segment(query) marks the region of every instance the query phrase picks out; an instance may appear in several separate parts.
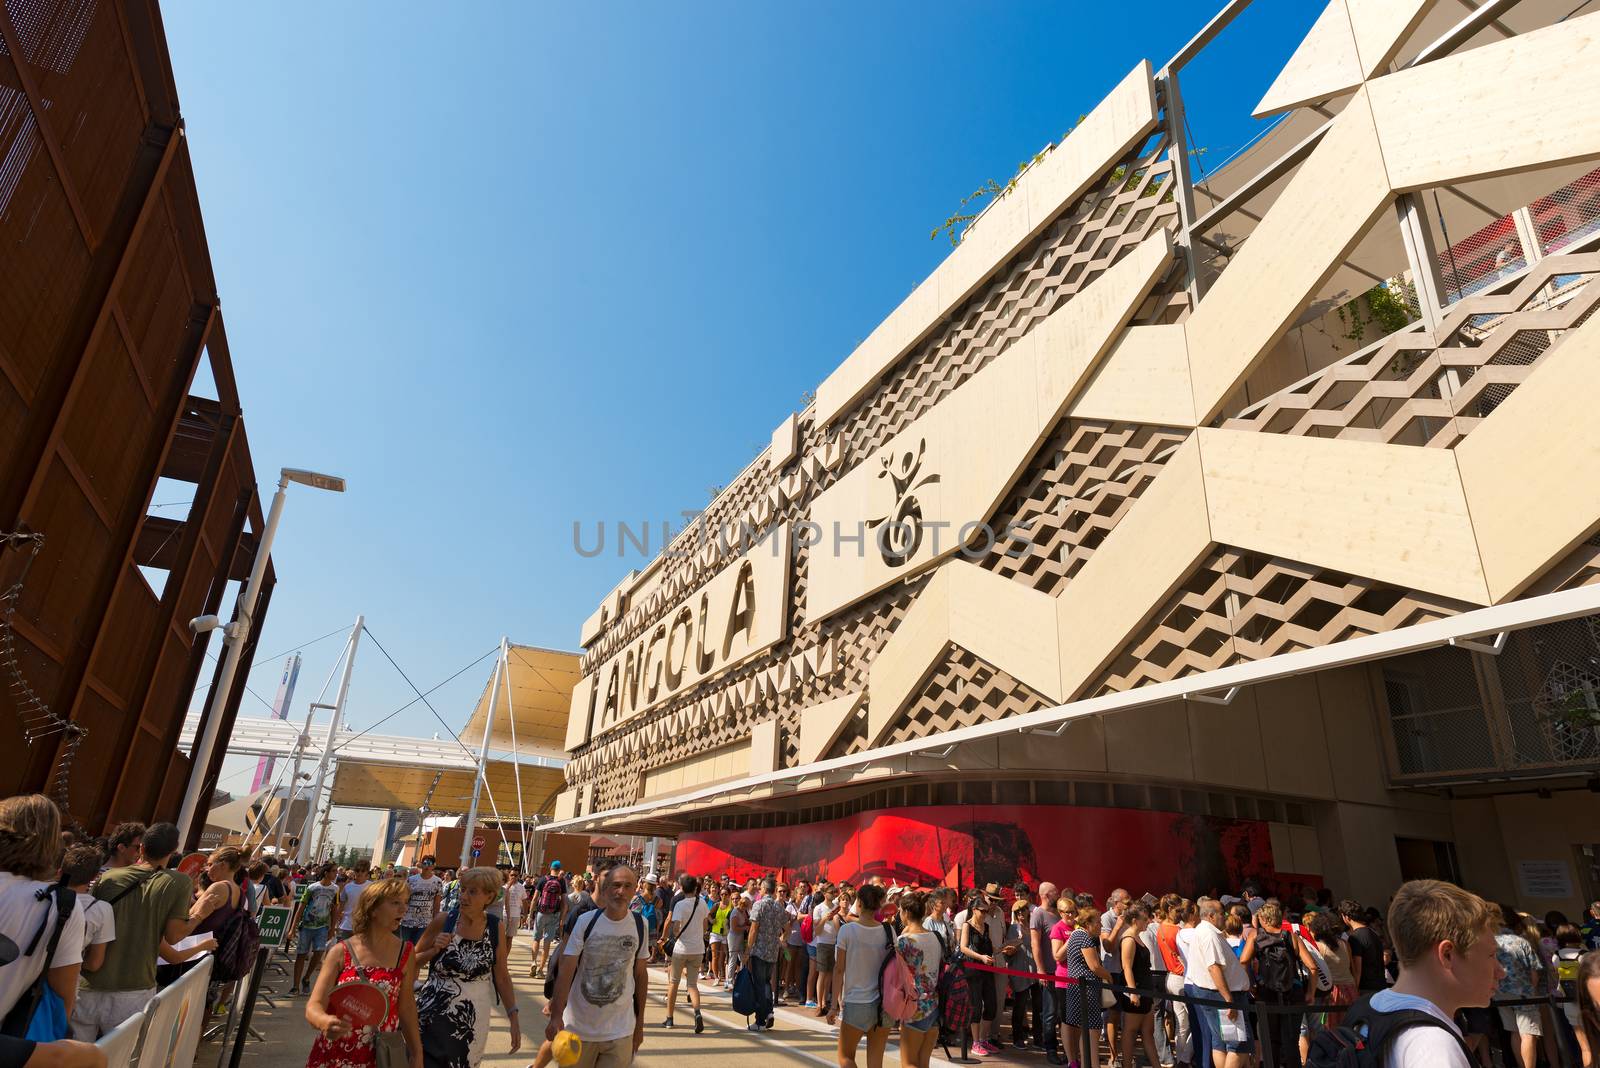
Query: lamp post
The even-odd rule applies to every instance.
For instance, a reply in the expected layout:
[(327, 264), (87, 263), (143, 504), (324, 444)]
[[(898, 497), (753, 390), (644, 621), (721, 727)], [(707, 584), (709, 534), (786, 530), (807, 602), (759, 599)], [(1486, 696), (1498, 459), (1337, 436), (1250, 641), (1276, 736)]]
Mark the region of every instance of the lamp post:
[(238, 620), (225, 624), (216, 616), (202, 616), (190, 621), (190, 629), (196, 636), (220, 628), (224, 631), (225, 653), (220, 673), (208, 698), (203, 730), (196, 742), (189, 778), (181, 806), (178, 822), (180, 837), (186, 848), (192, 848), (199, 831), (194, 823), (203, 800), (205, 781), (220, 730), (220, 723), (227, 694), (231, 689), (245, 643), (249, 635), (253, 613), (283, 508), (288, 484), (294, 482), (333, 492), (344, 492), (345, 482), (342, 478), (298, 469), (283, 468), (263, 534), (258, 544), (249, 579), (239, 598)]

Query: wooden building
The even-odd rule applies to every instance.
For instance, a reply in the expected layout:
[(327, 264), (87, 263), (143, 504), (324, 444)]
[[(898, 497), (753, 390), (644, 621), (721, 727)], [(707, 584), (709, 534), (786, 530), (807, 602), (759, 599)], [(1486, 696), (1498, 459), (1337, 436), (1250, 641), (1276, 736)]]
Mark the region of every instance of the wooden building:
[[(152, 0), (0, 2), (0, 471), (0, 552), (0, 592), (8, 591), (0, 647), (0, 786), (8, 792), (50, 791), (77, 823), (94, 833), (121, 819), (174, 818), (191, 772), (190, 756), (176, 744), (189, 700), (203, 677), (204, 644), (192, 638), (187, 623), (197, 615), (230, 613), (229, 582), (247, 576), (263, 518), (159, 6)], [(254, 652), (253, 638), (221, 712), (226, 738)], [(269, 606), (274, 577), (269, 565), (253, 633), (259, 633)], [(153, 501), (158, 479), (181, 494), (177, 501)], [(219, 745), (206, 775), (214, 785), (225, 747)]]

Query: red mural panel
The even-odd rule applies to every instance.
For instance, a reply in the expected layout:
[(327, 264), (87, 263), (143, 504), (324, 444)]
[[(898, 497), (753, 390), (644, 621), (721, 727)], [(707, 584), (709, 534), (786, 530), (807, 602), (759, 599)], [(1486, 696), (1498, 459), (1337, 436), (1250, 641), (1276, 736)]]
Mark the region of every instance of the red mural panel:
[(1034, 884), (1043, 879), (1101, 896), (1118, 886), (1141, 892), (1236, 890), (1250, 876), (1285, 891), (1321, 881), (1274, 870), (1267, 823), (1142, 810), (1041, 805), (1029, 806), (958, 805), (887, 809), (815, 824), (754, 830), (693, 833), (680, 837), (676, 861), (680, 871), (703, 875), (729, 873), (742, 880), (775, 872), (785, 878), (822, 876), (856, 882), (875, 875), (902, 884), (970, 886), (994, 881), (1007, 887), (1019, 879)]

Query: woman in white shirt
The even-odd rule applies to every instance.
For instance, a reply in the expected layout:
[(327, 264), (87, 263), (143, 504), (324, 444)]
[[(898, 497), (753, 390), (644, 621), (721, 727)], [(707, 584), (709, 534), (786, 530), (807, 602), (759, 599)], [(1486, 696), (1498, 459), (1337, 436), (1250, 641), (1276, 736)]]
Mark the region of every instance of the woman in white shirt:
[(868, 883), (860, 888), (855, 898), (861, 914), (854, 922), (844, 925), (837, 936), (832, 1005), (826, 1021), (831, 1024), (839, 1021), (838, 1064), (854, 1066), (856, 1051), (863, 1037), (867, 1040), (867, 1068), (882, 1068), (889, 1030), (881, 1009), (879, 978), (883, 963), (892, 946), (892, 936), (876, 916), (886, 894), (883, 887)]
[[(68, 1020), (74, 1008), (83, 953), (84, 923), (67, 921), (53, 955), (46, 961), (50, 940), (58, 920), (58, 905), (53, 883), (61, 856), (61, 819), (55, 803), (41, 794), (14, 796), (0, 802), (0, 932), (18, 947), (17, 957), (0, 971), (0, 1017), (9, 1012), (43, 974), (51, 990), (64, 1002)], [(77, 906), (72, 891), (62, 888), (61, 894)]]

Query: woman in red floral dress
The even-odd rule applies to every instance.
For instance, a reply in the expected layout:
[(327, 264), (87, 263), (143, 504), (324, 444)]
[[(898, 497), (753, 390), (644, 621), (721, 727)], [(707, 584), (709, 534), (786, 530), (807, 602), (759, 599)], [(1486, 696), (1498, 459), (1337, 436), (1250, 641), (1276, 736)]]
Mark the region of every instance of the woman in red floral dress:
[(409, 901), (409, 890), (402, 879), (370, 882), (355, 905), (351, 937), (327, 950), (304, 1014), (311, 1026), (320, 1032), (308, 1057), (307, 1068), (368, 1068), (375, 1063), (371, 1029), (354, 1032), (347, 1021), (328, 1012), (328, 997), (338, 984), (361, 979), (378, 985), (388, 997), (388, 1013), (378, 1031), (403, 1033), (410, 1066), (421, 1068), (423, 1060), (414, 991), (419, 966), (433, 953), (422, 950), (416, 951), (396, 933)]

